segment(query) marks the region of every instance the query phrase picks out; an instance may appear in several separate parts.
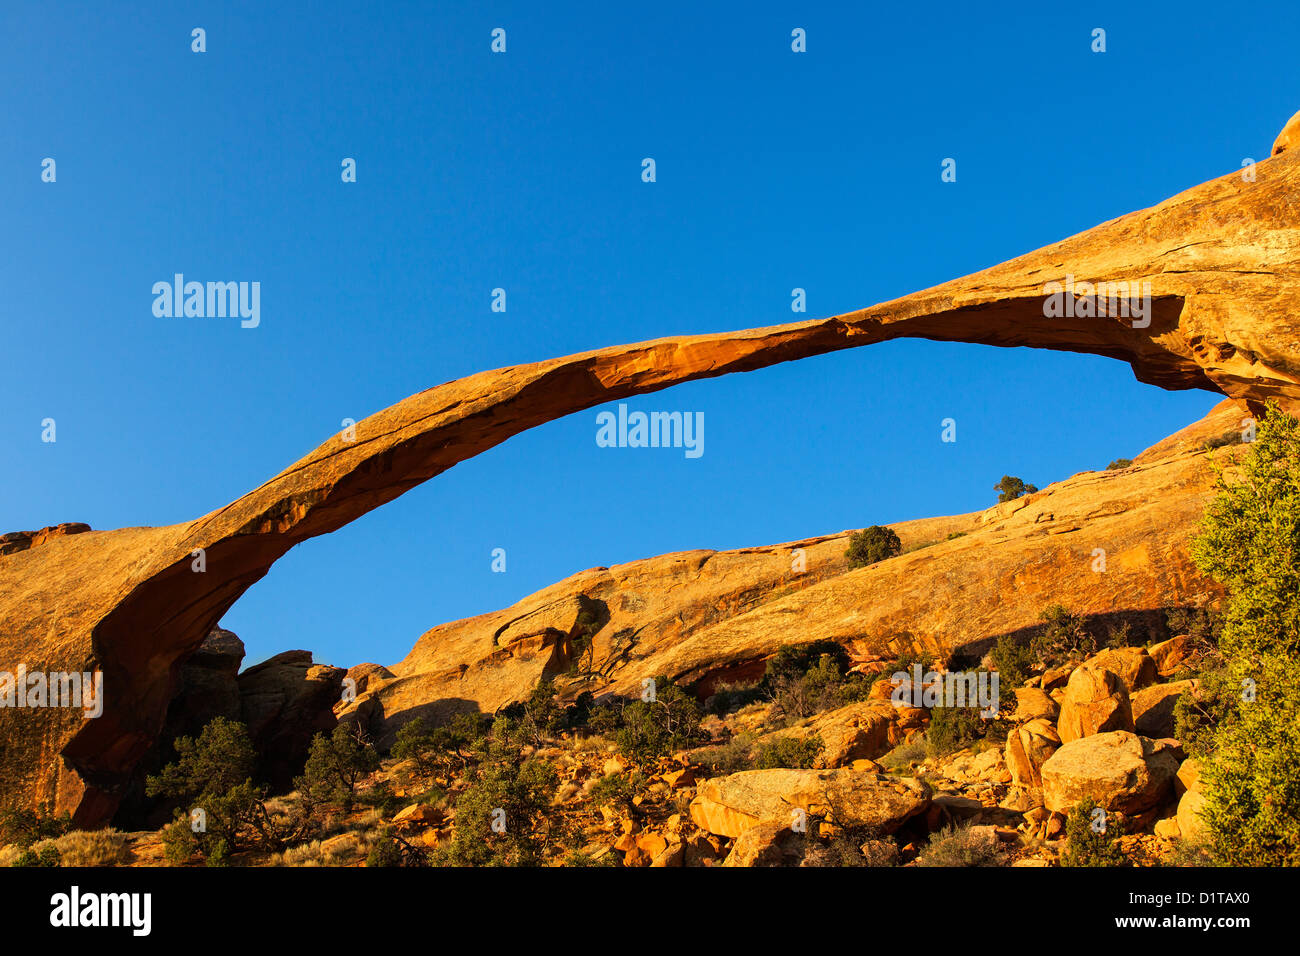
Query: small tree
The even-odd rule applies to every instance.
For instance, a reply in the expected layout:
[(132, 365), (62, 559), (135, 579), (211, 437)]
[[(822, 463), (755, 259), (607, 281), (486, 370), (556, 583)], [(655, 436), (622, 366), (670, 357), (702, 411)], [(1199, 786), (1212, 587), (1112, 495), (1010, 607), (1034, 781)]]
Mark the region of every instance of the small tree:
[(1007, 502), (1039, 490), (1035, 485), (1028, 484), (1018, 477), (1004, 475), (999, 483), (994, 486), (994, 490), (999, 492), (998, 502)]
[(849, 560), (850, 567), (860, 567), (867, 566), (898, 555), (902, 549), (899, 537), (892, 529), (882, 526), (871, 526), (850, 535), (846, 556)]
[[(286, 841), (302, 837), (311, 827), (309, 804), (302, 806), (297, 816), (284, 820), (273, 819), (265, 804), (265, 790), (255, 785), (252, 778), (256, 755), (244, 724), (218, 717), (204, 727), (198, 738), (180, 737), (174, 743), (178, 761), (164, 767), (159, 775), (146, 777), (146, 795), (181, 799), (189, 809), (178, 809), (174, 821), (163, 833), (169, 862), (183, 862), (197, 850), (211, 861), (221, 864), (232, 852), (251, 846), (280, 850)], [(194, 827), (192, 811), (200, 811), (201, 827)]]
[(364, 777), (379, 767), (379, 758), (373, 746), (361, 737), (359, 730), (349, 729), (346, 725), (338, 724), (329, 736), (319, 733), (313, 738), (303, 774), (295, 780), (295, 786), (314, 800), (340, 802), (346, 811), (351, 810), (356, 794), (356, 785)]

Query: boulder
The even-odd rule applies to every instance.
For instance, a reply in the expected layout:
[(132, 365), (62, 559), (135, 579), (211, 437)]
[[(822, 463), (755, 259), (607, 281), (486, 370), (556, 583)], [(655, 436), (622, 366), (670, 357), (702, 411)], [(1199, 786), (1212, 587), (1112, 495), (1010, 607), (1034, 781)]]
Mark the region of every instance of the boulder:
[(1159, 677), (1168, 678), (1174, 676), (1190, 661), (1194, 651), (1194, 643), (1189, 635), (1179, 635), (1151, 646), (1149, 653), (1156, 666)]
[(1058, 733), (1064, 744), (1085, 736), (1119, 730), (1134, 731), (1134, 726), (1128, 692), (1122, 678), (1113, 672), (1092, 664), (1083, 664), (1071, 674), (1066, 688), (1058, 721)]
[(1111, 731), (1079, 738), (1065, 743), (1042, 765), (1041, 772), (1045, 806), (1050, 811), (1064, 814), (1081, 801), (1091, 798), (1104, 808), (1134, 817), (1159, 806), (1171, 794), (1178, 763), (1170, 748), (1162, 743), (1124, 731)]
[(838, 825), (875, 827), (882, 835), (894, 832), (908, 820), (926, 810), (930, 802), (930, 789), (911, 778), (841, 768), (828, 770), (794, 770), (780, 769), (745, 771), (701, 782), (690, 806), (691, 818), (700, 828), (714, 834), (735, 838), (762, 821), (790, 826), (803, 818), (797, 811), (813, 816), (824, 816)]
[(721, 864), (725, 867), (759, 867), (796, 866), (801, 860), (809, 839), (806, 834), (796, 833), (786, 824), (775, 821), (760, 822), (747, 830), (736, 838), (727, 857)]
[(168, 710), (167, 720), (161, 738), (166, 743), (179, 736), (196, 736), (213, 719), (220, 717), (237, 721), (241, 719), (241, 699), (237, 676), (245, 651), (243, 642), (233, 632), (215, 627), (180, 670), (179, 685)]
[(1016, 704), (1014, 712), (1011, 716), (1018, 721), (1031, 721), (1042, 718), (1053, 722), (1059, 717), (1060, 707), (1042, 688), (1032, 687), (1023, 687), (1014, 689)]
[(1061, 745), (1061, 740), (1054, 726), (1046, 718), (1037, 718), (1009, 731), (1005, 748), (1005, 761), (1013, 784), (1023, 788), (1037, 789), (1042, 787), (1041, 768)]
[(816, 768), (827, 769), (845, 766), (861, 759), (873, 759), (881, 756), (903, 741), (906, 735), (905, 727), (916, 725), (914, 711), (924, 714), (922, 709), (906, 707), (899, 708), (890, 703), (877, 700), (867, 700), (818, 714), (778, 731), (764, 735), (756, 741), (760, 744), (770, 742), (780, 737), (803, 739), (815, 736), (822, 742), (822, 750), (815, 763)]
[(1144, 647), (1107, 648), (1088, 659), (1084, 664), (1107, 670), (1118, 675), (1124, 682), (1126, 688), (1130, 695), (1136, 691), (1154, 682), (1157, 676), (1157, 665)]
[(1206, 833), (1206, 827), (1201, 815), (1205, 803), (1205, 799), (1200, 776), (1200, 763), (1195, 759), (1187, 759), (1179, 768), (1177, 773), (1176, 788), (1180, 793), (1176, 814), (1176, 818), (1181, 836), (1185, 839), (1202, 839)]
[(1198, 682), (1194, 680), (1185, 680), (1172, 683), (1152, 685), (1137, 692), (1130, 701), (1136, 732), (1148, 738), (1172, 738), (1175, 732), (1175, 707), (1179, 699), (1184, 693), (1195, 692)]
[(294, 776), (301, 772), (313, 737), (318, 733), (330, 733), (337, 723), (333, 708), (340, 701), (344, 669), (314, 663), (310, 651), (294, 650), (279, 654), (245, 671), (238, 678), (241, 701), (241, 714), (258, 755), (259, 773), (278, 791), (290, 789)]

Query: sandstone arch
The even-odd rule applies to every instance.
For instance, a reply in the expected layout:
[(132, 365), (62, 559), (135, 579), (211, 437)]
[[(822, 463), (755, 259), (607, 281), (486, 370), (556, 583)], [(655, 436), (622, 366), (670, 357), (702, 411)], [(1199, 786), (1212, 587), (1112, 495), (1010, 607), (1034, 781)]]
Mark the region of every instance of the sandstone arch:
[[(104, 715), (92, 721), (71, 710), (0, 710), (0, 794), (7, 803), (33, 804), (49, 799), (85, 826), (109, 819), (122, 786), (161, 728), (174, 672), (239, 596), (294, 544), (335, 529), (458, 463), (528, 428), (593, 406), (685, 382), (902, 337), (1088, 352), (1128, 361), (1139, 380), (1168, 389), (1214, 389), (1257, 408), (1270, 397), (1300, 407), (1300, 221), (1296, 207), (1300, 152), (1290, 149), (1258, 164), (1254, 183), (1235, 172), (1020, 258), (894, 301), (830, 318), (730, 333), (663, 339), (486, 372), (428, 389), (358, 423), (353, 443), (335, 435), (306, 457), (232, 503), (185, 525), (43, 536), (0, 558), (0, 670), (103, 670), (109, 704)], [(1043, 312), (1044, 284), (1067, 276), (1091, 282), (1150, 283), (1154, 308), (1148, 328), (1115, 318), (1047, 318)], [(189, 562), (195, 548), (207, 552), (207, 572), (192, 573)]]

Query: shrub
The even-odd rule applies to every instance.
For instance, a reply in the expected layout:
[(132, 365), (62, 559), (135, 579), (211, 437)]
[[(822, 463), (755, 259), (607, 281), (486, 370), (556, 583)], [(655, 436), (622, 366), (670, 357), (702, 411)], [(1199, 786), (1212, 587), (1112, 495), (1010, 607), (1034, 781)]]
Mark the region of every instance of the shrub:
[(1059, 604), (1053, 604), (1044, 609), (1039, 616), (1045, 625), (1030, 645), (1043, 665), (1057, 664), (1069, 659), (1082, 659), (1094, 654), (1098, 651), (1097, 643), (1081, 617), (1073, 614)]
[(1108, 465), (1106, 470), (1121, 470), (1126, 469), (1132, 466), (1134, 462), (1130, 459), (1123, 458), (1114, 460)]
[(927, 752), (927, 743), (924, 735), (918, 735), (912, 740), (901, 744), (879, 758), (877, 762), (888, 770), (895, 771), (908, 769), (925, 759)]
[(1033, 666), (1037, 663), (1037, 656), (1030, 645), (1018, 641), (1011, 635), (1003, 635), (997, 641), (989, 656), (991, 665), (999, 673), (999, 687), (1004, 701), (1014, 700), (1013, 689), (1024, 685), (1030, 678)]
[(255, 786), (251, 778), (256, 757), (244, 724), (218, 717), (204, 727), (198, 738), (180, 737), (174, 743), (178, 761), (162, 768), (159, 775), (146, 777), (146, 794), (176, 798), (203, 812), (204, 827), (196, 834), (186, 811), (178, 808), (174, 822), (164, 830), (165, 856), (170, 863), (185, 862), (197, 851), (221, 861), (230, 853), (255, 845), (270, 850), (280, 850), (286, 842), (303, 837), (313, 826), (310, 801), (304, 801), (292, 818), (273, 818), (267, 809), (264, 789)]
[(748, 734), (740, 734), (733, 737), (725, 743), (717, 746), (702, 748), (693, 754), (695, 761), (712, 775), (724, 775), (754, 768), (753, 749), (753, 737)]
[(127, 844), (127, 835), (113, 828), (87, 831), (73, 831), (61, 836), (43, 841), (32, 848), (38, 851), (49, 845), (55, 849), (63, 866), (81, 867), (86, 866), (111, 866), (126, 862), (130, 856)]
[(846, 556), (849, 560), (849, 566), (856, 568), (870, 565), (895, 556), (901, 553), (902, 547), (899, 537), (892, 529), (882, 526), (871, 526), (850, 535)]
[(974, 832), (969, 824), (961, 827), (947, 827), (933, 834), (917, 862), (920, 867), (984, 867), (1001, 865), (1002, 859), (995, 841)]
[(822, 744), (820, 738), (814, 735), (804, 739), (788, 736), (779, 737), (768, 743), (759, 746), (755, 762), (756, 769), (786, 768), (791, 769), (810, 769), (821, 752)]
[(346, 811), (350, 811), (354, 803), (358, 781), (379, 767), (379, 758), (373, 746), (361, 737), (359, 731), (339, 723), (329, 735), (320, 732), (313, 738), (303, 774), (294, 781), (296, 788), (312, 801), (331, 801), (340, 803)]
[(1300, 864), (1300, 789), (1296, 786), (1295, 768), (1300, 762), (1300, 680), (1293, 663), (1300, 650), (1300, 457), (1300, 423), (1271, 402), (1248, 452), (1241, 457), (1239, 473), (1233, 481), (1221, 468), (1216, 483), (1218, 494), (1208, 507), (1191, 551), (1199, 569), (1225, 585), (1229, 592), (1218, 646), (1224, 658), (1223, 673), (1216, 676), (1218, 724), (1197, 743), (1207, 755), (1202, 771), (1205, 804), (1202, 811), (1216, 862), (1228, 865), (1289, 866)]
[(25, 849), (42, 840), (58, 837), (69, 832), (71, 828), (71, 818), (69, 814), (55, 815), (48, 804), (35, 808), (13, 808), (0, 811), (0, 845), (12, 844)]
[(1094, 800), (1088, 799), (1076, 805), (1068, 814), (1065, 827), (1066, 847), (1060, 858), (1061, 865), (1071, 867), (1103, 867), (1126, 866), (1127, 862), (1116, 841), (1121, 834), (1122, 828), (1116, 824), (1113, 815), (1100, 808)]
[(999, 492), (998, 503), (1010, 501), (1039, 490), (1036, 486), (1026, 483), (1018, 477), (1004, 475), (1000, 482), (994, 486), (994, 490)]
[(606, 775), (595, 782), (588, 793), (588, 800), (596, 807), (621, 804), (630, 805), (635, 796), (642, 792), (646, 786), (646, 778), (640, 772), (634, 771), (630, 773), (615, 773)]
[(15, 867), (57, 867), (62, 865), (60, 854), (51, 841), (43, 841), (24, 850), (11, 865)]
[(366, 867), (419, 867), (427, 865), (428, 859), (427, 851), (407, 841), (391, 827), (386, 827), (381, 832), (367, 854)]
[(588, 727), (614, 741), (621, 752), (638, 764), (646, 764), (705, 739), (700, 730), (701, 710), (694, 697), (662, 675), (654, 680), (654, 699), (622, 700), (592, 708)]
[(783, 645), (768, 662), (762, 685), (764, 691), (774, 702), (777, 712), (787, 719), (801, 719), (824, 710), (841, 706), (867, 698), (873, 681), (860, 674), (845, 674), (850, 660), (844, 648), (835, 642), (823, 641), (802, 645)]
[(487, 742), (483, 758), (474, 768), (470, 783), (457, 799), (453, 840), (446, 848), (440, 847), (434, 854), (434, 862), (460, 866), (535, 866), (543, 861), (547, 839), (555, 829), (547, 811), (558, 782), (554, 766), (537, 759), (525, 759), (517, 745), (495, 737)]
[(931, 757), (942, 756), (967, 747), (983, 736), (986, 722), (980, 715), (979, 708), (941, 706), (930, 709), (930, 722), (926, 732), (927, 752)]

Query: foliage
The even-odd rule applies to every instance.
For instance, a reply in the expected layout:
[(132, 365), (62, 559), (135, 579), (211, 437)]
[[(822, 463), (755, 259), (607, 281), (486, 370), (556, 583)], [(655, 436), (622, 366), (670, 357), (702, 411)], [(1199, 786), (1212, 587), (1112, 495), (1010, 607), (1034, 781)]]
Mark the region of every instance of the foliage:
[(1126, 469), (1132, 466), (1134, 462), (1130, 459), (1123, 458), (1114, 460), (1108, 465), (1106, 470), (1121, 470)]
[(756, 769), (784, 768), (789, 769), (810, 769), (822, 751), (822, 741), (815, 735), (802, 739), (791, 736), (781, 736), (768, 743), (760, 744), (755, 761)]
[(873, 525), (850, 535), (848, 548), (846, 552), (850, 567), (861, 567), (870, 565), (895, 556), (901, 553), (902, 547), (897, 534), (888, 527)]
[(917, 865), (923, 867), (985, 867), (1002, 865), (1002, 860), (995, 841), (973, 831), (970, 824), (959, 827), (947, 827), (932, 834), (928, 844), (922, 851)]
[(764, 691), (774, 703), (776, 711), (788, 720), (798, 720), (822, 711), (847, 705), (867, 698), (873, 681), (858, 673), (846, 674), (850, 661), (843, 647), (832, 641), (821, 641), (803, 645), (782, 645), (768, 662), (762, 684)]
[(930, 721), (926, 732), (927, 750), (930, 757), (937, 757), (963, 749), (983, 736), (988, 722), (980, 716), (980, 709), (975, 707), (959, 707), (939, 706), (930, 709)]
[(1060, 862), (1062, 866), (1077, 867), (1110, 867), (1127, 865), (1127, 861), (1123, 855), (1117, 842), (1122, 830), (1116, 823), (1112, 815), (1103, 810), (1103, 815), (1093, 816), (1100, 806), (1093, 799), (1086, 799), (1071, 809), (1067, 816), (1065, 828), (1066, 848), (1061, 855)]
[(0, 811), (0, 845), (12, 844), (25, 849), (39, 841), (58, 837), (69, 832), (71, 828), (71, 818), (69, 814), (55, 815), (48, 804), (35, 808), (13, 808)]
[(694, 697), (663, 675), (653, 681), (654, 694), (631, 701), (621, 699), (592, 708), (589, 723), (590, 729), (612, 739), (623, 754), (639, 764), (648, 764), (677, 750), (684, 749), (705, 739), (700, 730), (701, 710)]
[(169, 862), (185, 862), (197, 851), (220, 862), (231, 853), (253, 845), (273, 850), (281, 849), (286, 842), (302, 838), (313, 826), (310, 800), (299, 805), (296, 813), (287, 818), (275, 818), (267, 811), (265, 790), (254, 785), (252, 775), (256, 756), (244, 724), (218, 717), (204, 727), (198, 738), (180, 737), (173, 744), (179, 759), (146, 779), (146, 794), (179, 799), (190, 809), (202, 811), (203, 828), (198, 832), (193, 831), (190, 813), (178, 807), (174, 821), (164, 832), (165, 853)]
[(1070, 660), (1087, 658), (1098, 651), (1097, 640), (1088, 629), (1083, 618), (1070, 612), (1060, 604), (1053, 604), (1044, 609), (1039, 616), (1045, 626), (1033, 640), (1031, 647), (1041, 663), (1048, 666)]
[(546, 812), (559, 782), (553, 766), (539, 759), (524, 757), (520, 747), (498, 736), (494, 736), (484, 741), (482, 759), (473, 767), (469, 785), (457, 799), (453, 841), (446, 847), (440, 847), (431, 855), (434, 862), (444, 865), (467, 866), (533, 866), (541, 863), (553, 828)]
[(1216, 497), (1208, 506), (1191, 551), (1199, 569), (1228, 587), (1219, 644), (1224, 660), (1222, 673), (1215, 677), (1218, 725), (1196, 741), (1203, 753), (1202, 774), (1205, 802), (1202, 813), (1216, 862), (1228, 865), (1289, 866), (1300, 864), (1300, 780), (1294, 771), (1300, 760), (1300, 678), (1293, 663), (1300, 649), (1300, 422), (1270, 403), (1253, 442), (1232, 477), (1220, 466)]
[(323, 733), (316, 734), (311, 743), (303, 774), (295, 780), (295, 787), (314, 801), (340, 803), (346, 812), (351, 810), (355, 800), (357, 783), (379, 767), (379, 757), (373, 745), (358, 730), (339, 723), (328, 736)]
[(1010, 501), (1039, 490), (1035, 485), (1028, 484), (1018, 477), (1004, 475), (1000, 482), (994, 486), (993, 490), (998, 491), (999, 495), (998, 499), (999, 503)]

